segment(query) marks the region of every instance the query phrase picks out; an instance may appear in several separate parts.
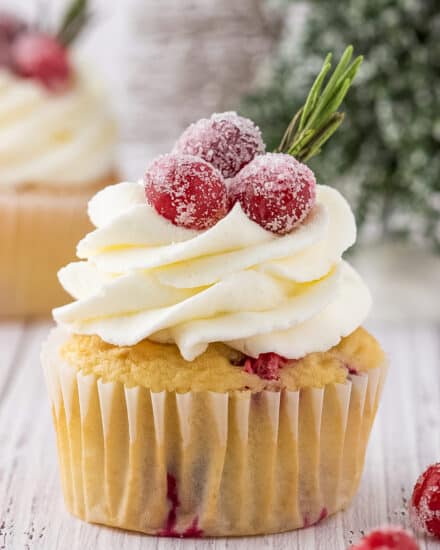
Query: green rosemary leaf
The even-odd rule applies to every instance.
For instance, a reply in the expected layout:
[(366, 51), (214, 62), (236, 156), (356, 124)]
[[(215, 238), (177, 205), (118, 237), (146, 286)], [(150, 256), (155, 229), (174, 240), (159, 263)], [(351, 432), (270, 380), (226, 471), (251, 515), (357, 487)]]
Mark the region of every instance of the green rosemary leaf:
[(322, 118), (327, 105), (332, 101), (332, 97), (338, 92), (338, 82), (340, 77), (348, 66), (352, 56), (353, 50), (353, 46), (348, 46), (346, 49), (333, 74), (326, 85), (322, 94), (316, 106), (314, 114), (310, 119), (308, 124), (311, 126), (315, 125), (318, 118)]
[(293, 140), (294, 134), (295, 136), (297, 123), (301, 115), (303, 109), (300, 109), (293, 118), (289, 124), (285, 132), (280, 144), (277, 149), (278, 152), (284, 152), (289, 149), (289, 145)]
[(299, 126), (300, 131), (304, 128), (307, 117), (314, 107), (318, 98), (322, 84), (328, 72), (331, 68), (331, 63), (332, 53), (327, 54), (327, 55), (322, 68), (320, 72), (314, 82), (311, 89), (304, 106)]
[(351, 83), (356, 75), (359, 69), (359, 68), (363, 61), (363, 56), (358, 56), (346, 70), (341, 76), (338, 82), (338, 84), (348, 79)]
[(315, 126), (319, 127), (325, 124), (331, 115), (332, 113), (336, 112), (346, 95), (350, 86), (350, 81), (347, 79), (337, 91), (326, 106), (322, 113), (315, 122)]
[(343, 122), (344, 114), (339, 112), (338, 109), (346, 96), (363, 60), (361, 55), (352, 62), (353, 47), (349, 45), (344, 52), (340, 60), (321, 93), (321, 89), (327, 76), (331, 69), (331, 54), (328, 54), (318, 75), (315, 79), (303, 107), (298, 111), (291, 121), (277, 150), (294, 156), (299, 160), (307, 160), (318, 154), (325, 143), (335, 132)]
[(302, 156), (298, 160), (305, 162), (307, 161), (320, 152), (322, 147), (328, 139), (332, 136), (342, 123), (345, 117), (344, 113), (334, 113), (332, 117), (327, 124), (320, 132), (315, 134), (315, 139), (314, 137), (313, 143), (310, 143), (308, 148), (302, 152)]
[(89, 4), (88, 0), (73, 0), (67, 8), (61, 20), (60, 28), (57, 33), (57, 37), (60, 41), (60, 42), (66, 46), (70, 45), (78, 36), (82, 31), (86, 25), (90, 17), (89, 10)]

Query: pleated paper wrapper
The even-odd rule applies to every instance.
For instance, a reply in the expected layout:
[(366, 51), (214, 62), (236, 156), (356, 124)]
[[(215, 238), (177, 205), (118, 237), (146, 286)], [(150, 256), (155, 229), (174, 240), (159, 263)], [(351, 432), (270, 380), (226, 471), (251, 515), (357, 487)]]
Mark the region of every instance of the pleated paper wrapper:
[(93, 228), (87, 216), (87, 203), (95, 193), (106, 185), (117, 181), (118, 177), (116, 172), (98, 182), (72, 188), (61, 185), (55, 186), (36, 186), (31, 188), (11, 190), (0, 190), (0, 317), (49, 315), (52, 308), (68, 302), (70, 298), (57, 282), (57, 271), (69, 262), (74, 261), (77, 242)]
[(345, 384), (330, 384), (322, 388), (308, 388), (297, 391), (275, 391), (219, 393), (209, 391), (180, 393), (164, 392), (155, 393), (143, 387), (126, 387), (123, 383), (105, 382), (92, 374), (85, 376), (62, 360), (57, 352), (66, 335), (56, 328), (43, 349), (42, 359), (53, 410), (62, 483), (66, 505), (71, 513), (86, 521), (162, 536), (229, 536), (266, 534), (310, 526), (348, 505), (357, 490), (363, 468), (366, 447), (378, 404), (386, 372), (386, 364), (361, 375), (351, 375)]

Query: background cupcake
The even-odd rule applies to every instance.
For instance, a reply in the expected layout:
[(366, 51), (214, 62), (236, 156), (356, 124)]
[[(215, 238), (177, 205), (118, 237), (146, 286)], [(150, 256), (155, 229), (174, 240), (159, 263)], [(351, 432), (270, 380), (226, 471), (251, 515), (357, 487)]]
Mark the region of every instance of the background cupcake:
[(76, 240), (89, 226), (85, 211), (87, 201), (100, 188), (116, 180), (115, 159), (116, 129), (104, 92), (91, 69), (81, 63), (73, 56), (70, 47), (87, 20), (87, 3), (76, 1), (68, 8), (57, 31), (47, 33), (10, 15), (2, 14), (0, 20), (0, 262), (0, 315), (34, 315), (47, 314), (54, 305), (62, 303), (66, 298), (54, 283), (57, 269), (71, 257)]

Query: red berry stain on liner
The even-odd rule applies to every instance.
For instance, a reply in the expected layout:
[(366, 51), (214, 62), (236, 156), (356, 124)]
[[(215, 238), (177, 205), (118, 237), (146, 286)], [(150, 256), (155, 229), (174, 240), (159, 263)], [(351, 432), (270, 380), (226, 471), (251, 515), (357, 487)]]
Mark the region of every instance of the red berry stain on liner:
[(303, 528), (307, 528), (316, 525), (328, 517), (328, 512), (327, 508), (323, 507), (318, 518), (314, 521), (310, 521), (309, 514), (305, 514), (303, 520)]
[(373, 531), (361, 539), (359, 543), (351, 547), (351, 550), (420, 550), (420, 549), (417, 543), (410, 533), (399, 527), (388, 526)]
[(266, 380), (279, 380), (280, 375), (279, 371), (287, 364), (289, 360), (275, 353), (264, 353), (259, 355), (257, 359), (249, 357), (244, 361), (244, 371), (251, 374), (255, 374)]
[(167, 498), (170, 502), (171, 506), (164, 529), (158, 532), (157, 535), (164, 537), (187, 538), (201, 538), (203, 535), (203, 530), (198, 528), (198, 517), (195, 517), (190, 526), (182, 532), (178, 532), (176, 529), (177, 519), (177, 510), (180, 505), (180, 501), (178, 495), (177, 480), (172, 474), (168, 473), (167, 476)]
[(413, 527), (418, 531), (440, 538), (440, 463), (436, 463), (428, 467), (426, 471), (419, 477), (414, 488), (410, 505), (410, 516)]

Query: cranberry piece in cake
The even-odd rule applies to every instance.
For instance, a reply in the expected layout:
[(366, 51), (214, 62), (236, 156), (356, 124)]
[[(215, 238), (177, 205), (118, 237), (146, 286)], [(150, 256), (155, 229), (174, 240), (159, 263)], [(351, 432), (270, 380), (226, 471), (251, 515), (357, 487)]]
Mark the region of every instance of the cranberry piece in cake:
[(440, 463), (436, 463), (428, 467), (426, 471), (419, 477), (414, 488), (410, 505), (410, 514), (413, 526), (417, 530), (430, 535), (440, 538)]
[(385, 527), (373, 531), (367, 535), (356, 545), (352, 546), (350, 550), (420, 550), (418, 545), (410, 533), (399, 527), (394, 527)]
[(189, 155), (182, 155), (172, 154), (159, 157), (149, 166), (144, 177), (146, 198), (159, 214), (166, 218), (175, 225), (191, 229), (202, 230), (210, 228), (227, 214), (227, 190), (221, 173), (210, 164), (200, 158)]
[(36, 32), (30, 33), (23, 33), (15, 40), (11, 47), (11, 62), (16, 73), (26, 78), (32, 78), (38, 80), (47, 88), (53, 91), (65, 88), (67, 85), (71, 75), (71, 70), (67, 50), (54, 38), (48, 35)]
[(229, 188), (230, 202), (238, 201), (249, 218), (256, 222), (265, 229), (277, 234), (283, 235), (288, 233), (305, 219), (315, 203), (316, 197), (316, 182), (313, 172), (307, 167), (288, 154), (269, 153), (257, 157), (242, 170), (232, 181)]
[(259, 355), (257, 359), (251, 358), (247, 358), (244, 364), (244, 370), (249, 373), (258, 375), (261, 378), (268, 380), (279, 380), (279, 371), (288, 361), (287, 359), (275, 353), (264, 353)]
[(187, 128), (175, 144), (174, 153), (187, 154), (198, 156), (210, 163), (220, 171), (224, 178), (230, 178), (234, 176), (257, 155), (264, 153), (265, 149), (260, 130), (251, 120), (240, 116), (233, 112), (227, 112), (218, 114), (214, 114), (208, 119), (201, 119)]

